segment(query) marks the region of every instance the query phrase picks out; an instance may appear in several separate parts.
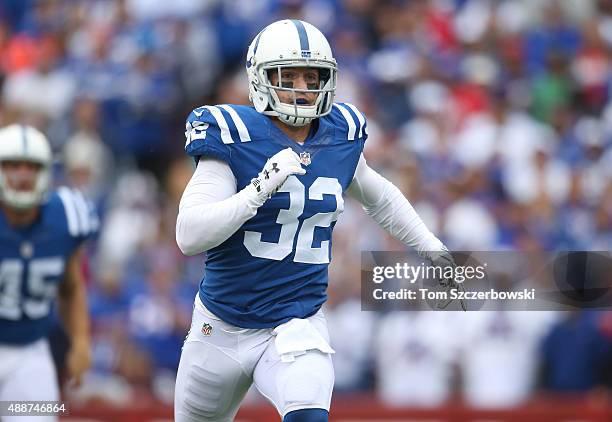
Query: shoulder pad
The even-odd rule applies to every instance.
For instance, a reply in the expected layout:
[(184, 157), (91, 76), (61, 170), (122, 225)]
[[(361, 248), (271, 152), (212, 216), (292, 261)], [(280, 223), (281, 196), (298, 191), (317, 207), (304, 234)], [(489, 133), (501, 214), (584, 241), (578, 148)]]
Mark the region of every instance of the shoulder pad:
[(334, 103), (331, 111), (329, 117), (337, 128), (341, 130), (348, 140), (351, 141), (358, 139), (366, 140), (368, 136), (367, 129), (367, 122), (364, 115), (357, 109), (357, 107), (349, 103)]
[(187, 119), (185, 132), (186, 138), (185, 151), (191, 156), (211, 156), (229, 162), (231, 151), (229, 145), (251, 141), (251, 136), (245, 123), (246, 113), (242, 110), (245, 106), (225, 105), (205, 106), (197, 108), (191, 112)]
[(65, 187), (61, 187), (57, 189), (57, 194), (62, 204), (68, 231), (71, 237), (78, 238), (86, 238), (96, 233), (99, 227), (99, 220), (93, 203), (85, 198), (83, 194), (78, 190)]

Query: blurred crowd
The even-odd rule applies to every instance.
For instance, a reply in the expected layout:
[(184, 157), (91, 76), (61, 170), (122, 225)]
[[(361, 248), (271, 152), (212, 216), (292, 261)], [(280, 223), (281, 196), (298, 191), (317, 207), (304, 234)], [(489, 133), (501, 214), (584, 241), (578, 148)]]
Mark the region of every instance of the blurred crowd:
[[(203, 257), (182, 257), (173, 239), (178, 200), (194, 168), (182, 152), (184, 120), (191, 109), (202, 104), (248, 103), (244, 58), (249, 41), (264, 25), (281, 18), (300, 18), (317, 26), (328, 36), (340, 67), (337, 100), (353, 103), (366, 113), (370, 135), (364, 152), (369, 163), (402, 189), (427, 224), (453, 250), (610, 250), (612, 239), (612, 0), (191, 0), (1, 0), (0, 5), (0, 125), (18, 121), (36, 125), (48, 135), (57, 158), (56, 181), (82, 189), (98, 204), (104, 226), (91, 247), (87, 265), (94, 340), (94, 369), (78, 395), (127, 404), (141, 392), (171, 402), (175, 372), (204, 263)], [(360, 250), (400, 250), (404, 248), (371, 222), (355, 203), (349, 203), (335, 230), (327, 312), (335, 355), (337, 392), (374, 391), (389, 404), (437, 405), (457, 395), (477, 406), (509, 406), (524, 402), (538, 390), (587, 392), (611, 384), (612, 318), (608, 313), (486, 312), (462, 314), (400, 312), (385, 314), (359, 312)]]

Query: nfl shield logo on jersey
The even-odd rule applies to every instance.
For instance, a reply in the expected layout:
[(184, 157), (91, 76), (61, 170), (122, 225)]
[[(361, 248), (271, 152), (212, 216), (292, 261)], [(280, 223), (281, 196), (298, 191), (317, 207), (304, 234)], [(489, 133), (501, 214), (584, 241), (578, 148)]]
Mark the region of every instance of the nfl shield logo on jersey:
[(311, 157), (309, 152), (302, 152), (299, 154), (300, 160), (300, 161), (303, 165), (307, 165), (311, 164)]
[(212, 330), (213, 328), (210, 324), (206, 323), (204, 323), (201, 329), (201, 333), (202, 332), (204, 336), (209, 336), (212, 334)]
[(32, 257), (34, 252), (34, 249), (32, 243), (25, 241), (21, 244), (20, 250), (21, 256), (26, 259), (28, 259)]

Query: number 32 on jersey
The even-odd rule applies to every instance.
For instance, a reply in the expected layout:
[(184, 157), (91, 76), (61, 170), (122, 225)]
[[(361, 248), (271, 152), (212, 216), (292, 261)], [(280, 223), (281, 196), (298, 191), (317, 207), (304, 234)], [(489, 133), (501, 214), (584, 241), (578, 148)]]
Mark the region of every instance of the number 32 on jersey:
[(334, 211), (316, 214), (304, 220), (299, 231), (299, 217), (304, 211), (306, 196), (306, 187), (294, 176), (290, 176), (277, 192), (289, 192), (290, 205), (288, 209), (281, 209), (276, 222), (281, 225), (279, 242), (267, 242), (261, 240), (262, 233), (253, 231), (245, 231), (244, 245), (252, 256), (275, 260), (281, 260), (285, 258), (292, 252), (294, 240), (297, 234), (294, 262), (317, 264), (325, 264), (330, 262), (329, 255), (330, 240), (321, 241), (320, 247), (312, 247), (316, 227), (328, 227), (335, 221), (344, 208), (344, 201), (342, 197), (342, 187), (336, 178), (318, 177), (308, 189), (308, 200), (323, 200), (323, 194), (335, 195), (336, 207)]

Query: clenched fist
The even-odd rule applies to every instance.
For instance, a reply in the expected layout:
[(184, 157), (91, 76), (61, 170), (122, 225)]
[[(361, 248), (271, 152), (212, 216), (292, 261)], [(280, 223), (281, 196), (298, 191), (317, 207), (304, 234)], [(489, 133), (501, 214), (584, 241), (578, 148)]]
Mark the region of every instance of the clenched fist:
[(268, 198), (275, 194), (276, 192), (283, 184), (289, 176), (294, 174), (303, 175), (307, 171), (302, 167), (299, 156), (290, 148), (286, 148), (268, 159), (262, 170), (256, 178), (252, 179), (251, 183), (255, 188), (259, 195)]

